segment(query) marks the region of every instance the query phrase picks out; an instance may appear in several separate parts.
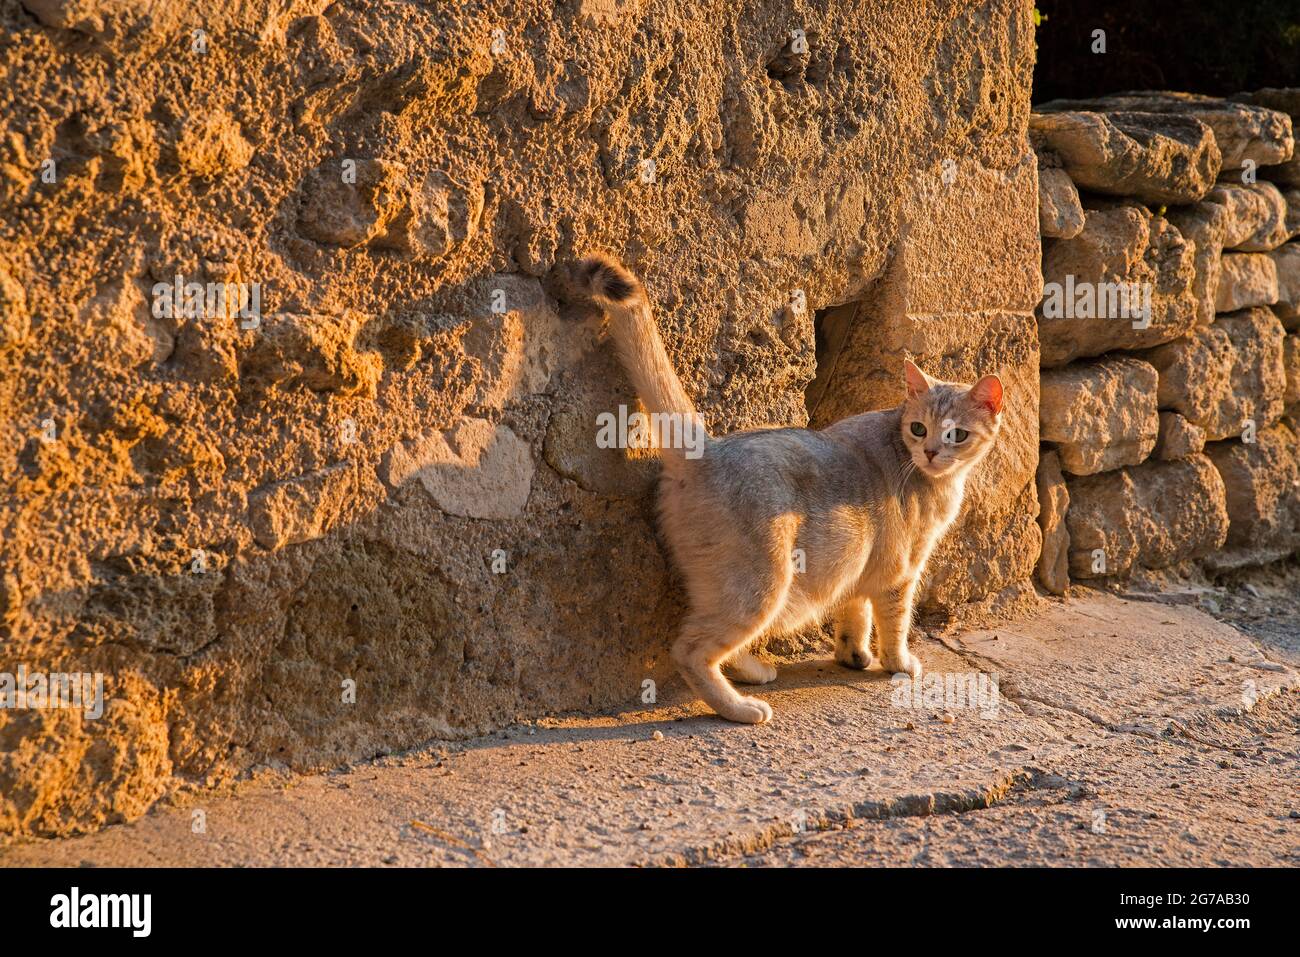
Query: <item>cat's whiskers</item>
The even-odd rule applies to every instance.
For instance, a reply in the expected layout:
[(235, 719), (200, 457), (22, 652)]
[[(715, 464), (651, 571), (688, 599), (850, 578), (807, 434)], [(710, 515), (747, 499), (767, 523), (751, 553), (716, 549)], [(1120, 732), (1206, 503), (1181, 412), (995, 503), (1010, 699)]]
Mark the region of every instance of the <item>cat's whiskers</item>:
[(903, 463), (900, 475), (898, 481), (898, 497), (901, 505), (905, 493), (908, 481), (917, 468), (916, 462), (910, 458)]

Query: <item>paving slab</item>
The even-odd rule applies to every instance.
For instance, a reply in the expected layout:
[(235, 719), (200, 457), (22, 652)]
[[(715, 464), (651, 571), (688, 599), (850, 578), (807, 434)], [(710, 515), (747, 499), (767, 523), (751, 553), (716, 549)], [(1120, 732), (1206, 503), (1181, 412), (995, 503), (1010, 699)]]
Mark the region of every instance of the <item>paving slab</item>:
[[(200, 792), (181, 796), (133, 823), (77, 838), (19, 843), (0, 850), (0, 866), (303, 865), (359, 866), (672, 865), (778, 860), (790, 843), (846, 825), (981, 816), (1019, 801), (1026, 793), (1069, 794), (1071, 771), (1084, 754), (1092, 765), (1129, 749), (1171, 742), (1177, 759), (1209, 745), (1176, 736), (1244, 715), (1297, 685), (1294, 670), (1266, 659), (1246, 636), (1192, 607), (1157, 604), (1095, 593), (1079, 600), (1042, 602), (1035, 616), (993, 630), (949, 630), (917, 643), (931, 683), (904, 688), (879, 671), (849, 672), (826, 659), (784, 665), (778, 681), (757, 691), (776, 709), (773, 723), (757, 726), (732, 725), (706, 713), (680, 689), (666, 688), (659, 704), (617, 714), (550, 718), (456, 745), (438, 745), (321, 775), (286, 775), (247, 782), (224, 795)], [(982, 674), (998, 681), (998, 696), (978, 702), (945, 695), (950, 688), (967, 687)], [(1247, 681), (1255, 681), (1255, 698), (1242, 696)], [(903, 690), (923, 692), (909, 703)]]
[(941, 636), (946, 645), (979, 662), (983, 669), (1000, 673), (1002, 692), (1027, 708), (1034, 704), (1074, 713), (1107, 728), (1158, 735), (1209, 712), (1248, 710), (1256, 700), (1297, 685), (1296, 671), (1284, 663), (1268, 658), (1248, 636), (1194, 607), (1179, 607), (1157, 601), (1123, 598), (1097, 592), (1082, 600), (1061, 603), (1049, 616), (996, 628)]
[(853, 866), (1300, 867), (1300, 694), (1285, 692), (1262, 701), (1247, 713), (1223, 715), (1163, 738), (1118, 733), (1101, 736), (1016, 785), (998, 802), (983, 811), (845, 822), (779, 840), (761, 853), (740, 856), (725, 863), (730, 866)]

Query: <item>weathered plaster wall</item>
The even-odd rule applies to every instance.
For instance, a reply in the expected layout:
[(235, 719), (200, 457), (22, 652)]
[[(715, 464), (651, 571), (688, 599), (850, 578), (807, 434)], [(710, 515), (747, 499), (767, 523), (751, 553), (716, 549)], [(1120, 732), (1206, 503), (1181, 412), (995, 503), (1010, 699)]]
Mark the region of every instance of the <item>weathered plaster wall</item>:
[[(903, 355), (954, 378), (1001, 368), (1010, 390), (1005, 446), (977, 484), (969, 517), (935, 564), (929, 604), (960, 602), (1026, 578), (1036, 557), (1037, 348), (1032, 314), (1039, 286), (1035, 163), (1026, 139), (1033, 46), (1029, 4), (1007, 1), (570, 0), (511, 4), (298, 0), (192, 3), (175, 0), (3, 0), (0, 4), (0, 477), (0, 667), (104, 673), (109, 705), (98, 721), (69, 710), (0, 710), (0, 832), (59, 834), (135, 817), (179, 782), (212, 783), (263, 763), (316, 767), (550, 711), (639, 703), (643, 679), (671, 680), (665, 653), (679, 609), (652, 521), (653, 461), (595, 447), (595, 415), (631, 400), (589, 314), (564, 302), (563, 265), (593, 246), (617, 252), (646, 278), (669, 350), (714, 430), (806, 422), (804, 390), (817, 372), (812, 312), (854, 304), (816, 419), (897, 402)], [(154, 316), (152, 287), (181, 274), (186, 281), (259, 283), (262, 318)], [(784, 308), (803, 289), (807, 313)]]

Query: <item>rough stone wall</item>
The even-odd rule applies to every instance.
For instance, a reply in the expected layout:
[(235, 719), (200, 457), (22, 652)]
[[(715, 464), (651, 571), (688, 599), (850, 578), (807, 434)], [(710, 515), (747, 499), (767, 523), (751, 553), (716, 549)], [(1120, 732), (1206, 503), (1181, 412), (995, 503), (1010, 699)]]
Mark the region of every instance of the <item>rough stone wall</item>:
[[(1300, 241), (1300, 173), (1294, 155), (1293, 121), (1300, 113), (1300, 90), (1265, 90), (1229, 101), (1170, 93), (1123, 94), (1087, 101), (1056, 101), (1038, 107), (1029, 125), (1040, 159), (1040, 207), (1045, 295), (1038, 312), (1042, 352), (1041, 437), (1045, 443), (1039, 478), (1044, 544), (1038, 579), (1050, 591), (1063, 594), (1070, 581), (1107, 578), (1199, 560), (1213, 571), (1273, 560), (1300, 550), (1300, 452), (1295, 435), (1300, 408)], [(1137, 311), (1101, 288), (1118, 282), (1150, 289)]]
[[(953, 378), (1002, 369), (1010, 391), (1007, 436), (960, 532), (937, 560), (927, 601), (940, 608), (1026, 579), (1037, 556), (1036, 164), (1026, 142), (1033, 46), (1029, 6), (1009, 0), (753, 0), (527, 0), (518, 4), (295, 0), (3, 0), (0, 4), (0, 430), (0, 671), (102, 672), (108, 706), (97, 721), (71, 709), (0, 709), (0, 832), (56, 835), (132, 818), (177, 785), (208, 785), (260, 765), (312, 768), (557, 710), (640, 704), (643, 679), (672, 680), (665, 653), (680, 606), (652, 518), (653, 459), (595, 446), (595, 415), (633, 402), (589, 311), (565, 300), (564, 264), (591, 247), (616, 251), (646, 278), (669, 351), (713, 430), (806, 422), (805, 387), (818, 377), (817, 420), (899, 401), (903, 355)], [(212, 292), (199, 315), (165, 314), (156, 288), (177, 278)], [(845, 313), (838, 350), (819, 377), (813, 316)]]

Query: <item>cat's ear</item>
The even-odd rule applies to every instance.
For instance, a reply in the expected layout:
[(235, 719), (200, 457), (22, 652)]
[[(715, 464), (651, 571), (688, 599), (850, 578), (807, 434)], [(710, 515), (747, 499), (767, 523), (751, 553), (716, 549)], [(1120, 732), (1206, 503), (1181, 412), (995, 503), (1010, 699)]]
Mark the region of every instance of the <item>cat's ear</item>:
[(1003, 387), (998, 375), (989, 375), (981, 378), (969, 389), (968, 398), (975, 404), (984, 407), (995, 417), (999, 414), (1003, 405)]
[(904, 363), (905, 375), (908, 397), (915, 398), (926, 393), (936, 380), (932, 379), (910, 360), (905, 359)]

